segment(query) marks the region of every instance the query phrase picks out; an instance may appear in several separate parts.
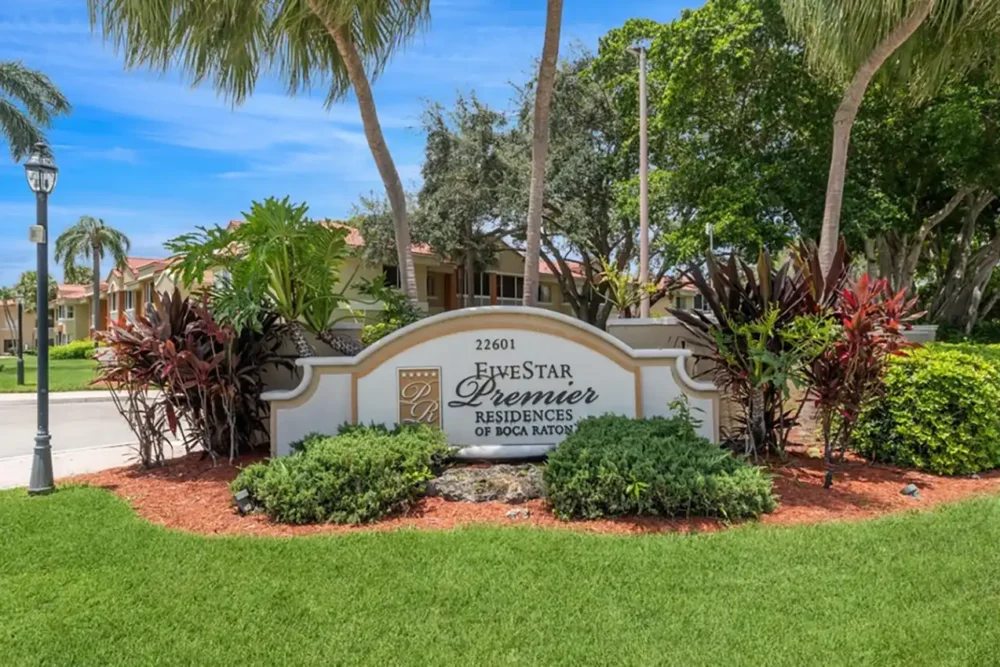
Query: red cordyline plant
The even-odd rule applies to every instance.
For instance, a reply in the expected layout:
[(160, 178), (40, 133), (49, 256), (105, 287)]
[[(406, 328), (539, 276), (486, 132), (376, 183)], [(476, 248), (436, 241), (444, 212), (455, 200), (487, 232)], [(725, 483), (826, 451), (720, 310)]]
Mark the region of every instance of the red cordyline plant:
[[(706, 304), (707, 313), (676, 308), (669, 310), (708, 352), (696, 356), (709, 362), (715, 383), (738, 403), (743, 413), (738, 419), (741, 432), (734, 441), (744, 441), (744, 454), (756, 456), (783, 452), (792, 428), (797, 424), (799, 410), (788, 409), (790, 370), (797, 374), (800, 361), (789, 336), (803, 317), (820, 320), (832, 311), (837, 294), (846, 281), (850, 257), (841, 238), (831, 269), (824, 278), (815, 244), (802, 242), (779, 267), (766, 251), (761, 252), (755, 266), (732, 254), (726, 263), (719, 263), (713, 255), (707, 256), (704, 267), (693, 265), (683, 274), (696, 288)], [(796, 369), (776, 368), (790, 363)]]
[[(905, 289), (893, 295), (886, 279), (873, 280), (866, 274), (841, 290), (834, 315), (842, 328), (842, 334), (811, 365), (807, 372), (810, 384), (809, 393), (820, 413), (825, 462), (832, 467), (835, 451), (842, 461), (861, 410), (882, 392), (889, 358), (913, 346), (903, 337), (903, 331), (912, 328), (911, 322), (924, 314), (913, 312), (917, 299), (907, 299)], [(833, 467), (827, 470), (825, 487), (832, 485)]]
[(165, 461), (164, 451), (170, 444), (169, 435), (178, 437), (187, 452), (199, 447), (212, 456), (227, 454), (232, 459), (242, 450), (260, 443), (265, 429), (267, 405), (259, 398), (264, 388), (261, 373), (264, 367), (273, 364), (291, 366), (276, 355), (278, 340), (275, 315), (264, 315), (257, 329), (248, 328), (237, 334), (232, 327), (218, 323), (204, 300), (198, 302), (183, 298), (175, 291), (173, 295), (163, 293), (156, 308), (130, 322), (122, 318), (106, 332), (99, 332), (95, 337), (109, 349), (97, 382), (109, 384), (117, 407), (139, 440), (139, 458), (145, 466)]

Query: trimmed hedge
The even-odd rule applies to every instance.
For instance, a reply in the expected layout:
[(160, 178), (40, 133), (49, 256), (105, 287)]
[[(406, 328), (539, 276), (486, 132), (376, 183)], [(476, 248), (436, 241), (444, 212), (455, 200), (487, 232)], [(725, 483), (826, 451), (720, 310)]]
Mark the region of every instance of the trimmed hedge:
[(230, 485), (233, 492), (246, 489), (255, 505), (276, 521), (297, 524), (324, 522), (354, 524), (375, 521), (391, 513), (405, 510), (422, 495), (426, 484), (450, 453), (444, 434), (440, 430), (421, 425), (390, 430), (380, 427), (351, 427), (334, 436), (311, 435), (293, 447), (293, 455), (247, 466)]
[(884, 398), (863, 410), (854, 434), (854, 446), (863, 454), (875, 460), (944, 475), (967, 474), (1000, 467), (1000, 346), (952, 345), (935, 344), (920, 348), (891, 361), (887, 375)]
[(93, 358), (95, 351), (95, 344), (89, 339), (84, 339), (71, 342), (65, 345), (50, 347), (49, 354), (49, 359), (54, 360), (85, 359)]
[(586, 419), (550, 454), (544, 474), (547, 495), (555, 514), (562, 519), (631, 515), (670, 516), (717, 516), (732, 520), (755, 516), (775, 510), (776, 505), (771, 479), (762, 469), (749, 464), (697, 434), (687, 410), (681, 409), (676, 416), (669, 418), (634, 419), (611, 415)]

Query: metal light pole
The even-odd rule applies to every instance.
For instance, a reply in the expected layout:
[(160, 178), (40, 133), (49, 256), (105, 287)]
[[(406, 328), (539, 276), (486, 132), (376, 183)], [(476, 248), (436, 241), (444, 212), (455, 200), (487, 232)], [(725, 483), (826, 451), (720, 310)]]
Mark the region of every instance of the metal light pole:
[(23, 297), (18, 297), (17, 302), (17, 339), (16, 344), (17, 366), (17, 376), (16, 374), (17, 385), (21, 386), (25, 384), (24, 375), (23, 342)]
[(36, 215), (37, 223), (31, 230), (30, 237), (37, 245), (37, 297), (36, 301), (37, 339), (37, 430), (28, 493), (33, 495), (51, 492), (54, 488), (50, 435), (49, 431), (48, 370), (49, 343), (48, 332), (48, 245), (47, 233), (48, 219), (48, 196), (55, 187), (58, 171), (54, 163), (49, 146), (39, 142), (24, 165), (29, 186), (36, 196)]
[(639, 158), (640, 198), (640, 267), (639, 281), (643, 287), (640, 304), (640, 318), (646, 318), (650, 317), (650, 294), (646, 287), (649, 280), (649, 236), (648, 213), (648, 147), (647, 124), (646, 65), (646, 49), (640, 45), (629, 49), (639, 58), (639, 105), (640, 135)]

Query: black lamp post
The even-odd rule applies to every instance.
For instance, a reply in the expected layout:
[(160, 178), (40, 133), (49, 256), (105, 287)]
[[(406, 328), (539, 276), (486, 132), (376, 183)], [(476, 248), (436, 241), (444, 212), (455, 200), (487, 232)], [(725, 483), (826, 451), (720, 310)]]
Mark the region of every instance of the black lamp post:
[(37, 429), (28, 494), (41, 494), (51, 492), (54, 488), (51, 448), (49, 429), (48, 372), (49, 341), (48, 332), (48, 245), (47, 232), (48, 196), (54, 190), (58, 171), (54, 163), (49, 147), (43, 143), (37, 143), (25, 164), (26, 175), (29, 186), (36, 196), (36, 226), (31, 229), (31, 239), (37, 244), (37, 297), (36, 301), (37, 339)]
[(17, 297), (17, 339), (16, 343), (17, 367), (17, 385), (25, 385), (24, 374), (23, 345), (23, 297)]

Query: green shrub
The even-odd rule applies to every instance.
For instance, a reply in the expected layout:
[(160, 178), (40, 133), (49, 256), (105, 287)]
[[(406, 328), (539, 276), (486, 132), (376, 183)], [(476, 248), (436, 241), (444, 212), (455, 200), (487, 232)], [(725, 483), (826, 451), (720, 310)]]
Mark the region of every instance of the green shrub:
[(353, 427), (331, 437), (312, 435), (300, 442), (295, 453), (266, 463), (248, 466), (231, 485), (233, 492), (246, 488), (255, 504), (276, 521), (297, 524), (324, 522), (351, 524), (375, 521), (391, 513), (405, 510), (421, 496), (428, 481), (450, 453), (444, 434), (440, 430), (421, 425), (390, 430), (380, 427)]
[(586, 419), (550, 454), (544, 475), (547, 496), (556, 515), (563, 519), (631, 515), (676, 516), (718, 516), (732, 520), (771, 512), (776, 506), (771, 480), (764, 471), (747, 463), (696, 434), (694, 424), (685, 409), (672, 418), (634, 419), (611, 415)]
[(949, 345), (932, 345), (893, 359), (886, 377), (886, 392), (884, 398), (863, 410), (853, 443), (861, 453), (876, 460), (939, 474), (967, 474), (1000, 466), (1000, 368), (996, 362), (989, 360), (994, 351), (971, 354)]
[(1000, 367), (1000, 344), (981, 344), (966, 342), (952, 344), (946, 343), (933, 343), (926, 346), (936, 351), (955, 351), (973, 355), (980, 357)]
[(84, 339), (71, 342), (65, 345), (50, 347), (49, 354), (50, 359), (55, 360), (84, 359), (89, 359), (93, 357), (95, 352), (95, 347), (93, 342), (89, 339)]

